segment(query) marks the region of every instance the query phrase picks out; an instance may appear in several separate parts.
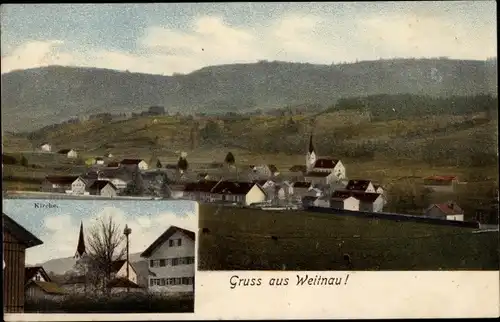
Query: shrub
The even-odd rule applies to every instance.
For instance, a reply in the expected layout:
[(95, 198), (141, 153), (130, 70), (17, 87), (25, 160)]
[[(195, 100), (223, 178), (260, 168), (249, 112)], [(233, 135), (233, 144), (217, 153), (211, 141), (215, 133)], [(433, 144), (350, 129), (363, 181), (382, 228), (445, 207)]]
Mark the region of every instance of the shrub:
[(70, 313), (185, 313), (194, 312), (194, 296), (170, 295), (161, 295), (146, 293), (121, 293), (108, 296), (84, 295), (69, 295), (61, 298), (27, 299), (25, 302), (25, 313), (31, 312)]

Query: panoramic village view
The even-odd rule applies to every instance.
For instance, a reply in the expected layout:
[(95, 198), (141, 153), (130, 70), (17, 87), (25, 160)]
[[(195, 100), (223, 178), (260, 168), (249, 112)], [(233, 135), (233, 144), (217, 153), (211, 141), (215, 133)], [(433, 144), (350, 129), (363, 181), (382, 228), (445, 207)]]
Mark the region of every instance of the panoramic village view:
[(198, 222), (194, 202), (181, 207), (171, 202), (116, 200), (62, 200), (32, 199), (4, 199), (2, 220), (4, 237), (4, 312), (49, 313), (126, 313), (173, 313), (194, 312), (195, 251), (195, 232)]
[[(162, 63), (140, 71), (101, 63), (83, 65), (50, 63), (2, 71), (3, 167), (4, 196), (42, 196), (88, 198), (195, 200), (200, 204), (199, 270), (263, 269), (268, 270), (403, 270), (498, 269), (498, 125), (497, 64), (495, 39), (486, 37), (497, 22), (485, 26), (480, 45), (446, 42), (444, 50), (425, 50), (398, 43), (387, 32), (399, 28), (378, 29), (384, 22), (368, 20), (351, 22), (387, 37), (387, 51), (401, 45), (400, 55), (364, 56), (363, 50), (335, 62), (293, 55), (294, 46), (280, 38), (280, 49), (256, 59), (228, 59), (228, 53), (243, 54), (255, 35), (212, 16), (198, 19), (184, 44), (177, 43), (182, 34), (172, 29), (151, 29), (149, 35), (160, 43), (153, 45), (150, 38), (143, 39), (144, 49), (187, 50), (189, 58), (209, 57), (190, 71), (162, 70)], [(443, 13), (441, 19), (454, 19), (443, 12), (459, 15), (459, 8), (436, 3), (399, 5), (382, 3), (374, 15), (391, 14), (412, 20), (423, 10)], [(278, 27), (288, 30), (290, 36), (302, 33), (292, 44), (314, 47), (314, 36), (322, 24), (311, 18), (285, 15)], [(341, 10), (372, 10), (355, 4), (317, 4), (326, 15), (336, 5)], [(470, 12), (494, 13), (493, 3), (464, 2)], [(460, 55), (464, 48), (482, 48), (480, 53)], [(417, 18), (415, 28), (436, 22)], [(421, 32), (439, 42), (440, 32)], [(406, 6), (420, 8), (407, 17)], [(258, 4), (247, 4), (257, 11), (261, 10)]]

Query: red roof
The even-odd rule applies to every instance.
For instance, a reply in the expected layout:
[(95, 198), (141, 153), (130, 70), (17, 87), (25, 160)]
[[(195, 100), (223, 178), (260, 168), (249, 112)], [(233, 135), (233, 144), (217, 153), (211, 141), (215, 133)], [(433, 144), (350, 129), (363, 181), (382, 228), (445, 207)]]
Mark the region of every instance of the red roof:
[(334, 159), (321, 158), (317, 159), (314, 165), (314, 168), (317, 168), (330, 169), (334, 168), (339, 161), (340, 160)]
[(463, 210), (456, 204), (452, 202), (450, 202), (446, 203), (435, 204), (432, 206), (435, 206), (441, 211), (447, 215), (452, 215), (463, 214)]

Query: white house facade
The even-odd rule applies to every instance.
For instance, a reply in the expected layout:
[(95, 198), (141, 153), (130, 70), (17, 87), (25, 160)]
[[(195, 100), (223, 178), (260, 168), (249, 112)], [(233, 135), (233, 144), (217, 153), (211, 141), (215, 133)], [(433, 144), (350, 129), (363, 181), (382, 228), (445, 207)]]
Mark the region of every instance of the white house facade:
[(148, 289), (153, 292), (174, 293), (189, 293), (194, 292), (195, 260), (195, 233), (175, 226), (171, 226), (140, 255), (148, 261), (149, 265), (149, 269), (152, 273), (148, 278)]
[(49, 143), (45, 143), (41, 145), (40, 144), (39, 149), (43, 152), (51, 152), (52, 148), (50, 144)]
[(360, 207), (360, 201), (357, 199), (351, 196), (347, 197), (343, 197), (331, 198), (330, 201), (330, 207), (336, 209), (346, 210), (353, 211), (359, 211)]

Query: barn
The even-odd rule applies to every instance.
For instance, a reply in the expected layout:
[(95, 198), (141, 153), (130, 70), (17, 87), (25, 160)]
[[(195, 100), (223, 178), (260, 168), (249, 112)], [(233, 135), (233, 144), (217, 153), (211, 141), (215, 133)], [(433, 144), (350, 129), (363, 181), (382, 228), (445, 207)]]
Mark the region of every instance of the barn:
[(43, 244), (43, 242), (7, 215), (2, 212), (3, 234), (3, 263), (4, 267), (3, 272), (3, 291), (4, 313), (24, 313), (25, 283), (25, 253), (26, 249)]

